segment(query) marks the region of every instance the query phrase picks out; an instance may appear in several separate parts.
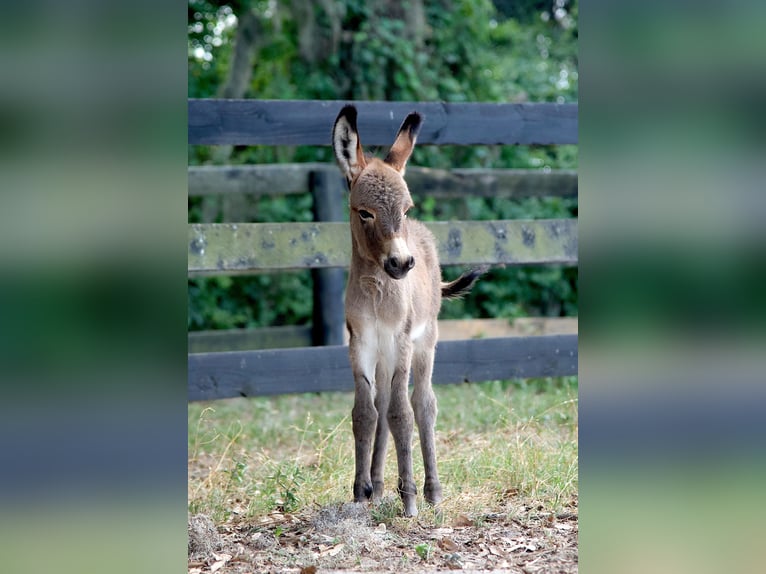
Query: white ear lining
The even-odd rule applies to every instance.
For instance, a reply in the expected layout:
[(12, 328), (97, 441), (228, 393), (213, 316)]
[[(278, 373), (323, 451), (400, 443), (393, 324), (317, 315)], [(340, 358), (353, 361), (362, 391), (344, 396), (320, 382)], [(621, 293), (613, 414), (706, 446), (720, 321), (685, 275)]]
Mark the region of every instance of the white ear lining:
[(333, 137), (333, 147), (336, 158), (344, 174), (350, 179), (359, 169), (357, 154), (358, 140), (358, 136), (348, 123), (345, 118), (341, 118), (336, 125)]

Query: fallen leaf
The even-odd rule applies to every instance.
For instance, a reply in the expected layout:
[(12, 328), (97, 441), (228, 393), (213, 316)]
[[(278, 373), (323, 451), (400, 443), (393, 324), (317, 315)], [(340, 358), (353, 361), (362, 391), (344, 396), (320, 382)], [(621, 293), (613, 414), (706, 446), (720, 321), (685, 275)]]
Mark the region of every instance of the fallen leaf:
[(188, 574), (201, 574), (202, 571), (201, 568), (192, 568), (188, 570)]
[(231, 560), (232, 555), (226, 554), (219, 554), (213, 553), (213, 557), (217, 560), (210, 568), (210, 572), (215, 572), (223, 567), (227, 562)]
[(341, 543), (336, 546), (327, 552), (329, 556), (334, 556), (341, 552), (345, 546), (345, 544)]
[(453, 522), (453, 527), (469, 527), (474, 526), (474, 522), (465, 515), (462, 514), (457, 516)]
[(320, 556), (329, 556), (333, 557), (342, 551), (345, 546), (344, 542), (337, 545), (326, 550), (320, 552)]
[(213, 555), (216, 561), (220, 561), (227, 562), (231, 560), (232, 559), (232, 555), (224, 553), (218, 554), (214, 552)]
[(316, 574), (317, 570), (316, 566), (312, 565), (301, 568), (300, 573), (301, 574)]
[(381, 534), (386, 532), (386, 527), (385, 523), (382, 523), (378, 524), (374, 531), (377, 533)]
[(503, 557), (506, 555), (495, 546), (490, 546), (489, 549), (490, 554), (492, 554), (496, 556)]
[(448, 552), (452, 552), (453, 553), (459, 551), (459, 545), (453, 540), (449, 538), (443, 537), (438, 542), (438, 546), (442, 549)]
[(573, 526), (569, 524), (563, 523), (557, 523), (553, 526), (557, 529), (562, 530), (572, 530)]

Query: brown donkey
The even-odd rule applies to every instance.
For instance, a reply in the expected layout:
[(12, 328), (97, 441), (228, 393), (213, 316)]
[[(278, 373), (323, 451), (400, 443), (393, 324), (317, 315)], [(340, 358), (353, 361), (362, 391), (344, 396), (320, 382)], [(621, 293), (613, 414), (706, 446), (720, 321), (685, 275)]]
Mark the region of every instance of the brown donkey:
[[(345, 303), (346, 320), (350, 335), (350, 358), (355, 384), (355, 399), (352, 414), (356, 464), (353, 490), (355, 502), (381, 498), (384, 486), (383, 475), (389, 427), (395, 443), (399, 473), (398, 488), (406, 516), (415, 516), (417, 512), (411, 448), (414, 418), (418, 426), (425, 471), (424, 496), (429, 503), (436, 504), (443, 498), (437, 472), (434, 439), (434, 430), (437, 408), (431, 381), (437, 334), (437, 318), (443, 297), (457, 297), (468, 292), (482, 271), (471, 271), (452, 282), (443, 285), (434, 237), (424, 225), (407, 217), (407, 211), (414, 205), (403, 177), (406, 164), (413, 150), (422, 119), (418, 113), (410, 113), (404, 121), (385, 160), (364, 157), (357, 129), (357, 112), (354, 106), (345, 106), (340, 112), (333, 127), (332, 144), (336, 158), (350, 188), (350, 219), (352, 254)], [(415, 386), (409, 403), (407, 394), (411, 368)]]

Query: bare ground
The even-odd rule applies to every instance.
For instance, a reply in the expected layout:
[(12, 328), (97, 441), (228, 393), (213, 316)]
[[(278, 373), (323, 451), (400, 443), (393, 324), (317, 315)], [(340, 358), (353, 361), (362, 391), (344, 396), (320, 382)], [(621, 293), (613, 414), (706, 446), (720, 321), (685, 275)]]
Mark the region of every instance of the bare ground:
[[(542, 512), (542, 508), (518, 507), (471, 517), (461, 515), (442, 520), (439, 526), (428, 525), (417, 519), (396, 518), (377, 524), (375, 508), (367, 505), (350, 503), (329, 506), (297, 514), (276, 512), (250, 520), (233, 519), (216, 527), (206, 515), (191, 516), (189, 520), (189, 574), (216, 572), (227, 574), (287, 572), (299, 574), (354, 572), (430, 572), (446, 570), (522, 573), (574, 573), (578, 571), (578, 530), (577, 501), (575, 497), (558, 515)], [(384, 499), (383, 504), (396, 504), (392, 499)]]

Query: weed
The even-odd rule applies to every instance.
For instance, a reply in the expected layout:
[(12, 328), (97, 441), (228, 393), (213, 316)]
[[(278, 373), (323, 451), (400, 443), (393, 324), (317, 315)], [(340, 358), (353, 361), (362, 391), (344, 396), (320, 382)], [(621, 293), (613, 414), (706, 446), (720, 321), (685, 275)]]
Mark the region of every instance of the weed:
[(402, 509), (399, 499), (394, 495), (390, 494), (383, 497), (377, 502), (372, 505), (370, 510), (371, 516), (375, 524), (385, 523), (389, 527), (395, 519), (399, 517)]
[(239, 484), (243, 483), (245, 477), (245, 473), (247, 466), (244, 462), (237, 460), (235, 463), (234, 467), (229, 470), (230, 478), (232, 482)]
[(430, 544), (426, 543), (422, 543), (415, 546), (415, 550), (418, 555), (422, 560), (427, 562), (431, 557), (433, 553), (433, 548)]

